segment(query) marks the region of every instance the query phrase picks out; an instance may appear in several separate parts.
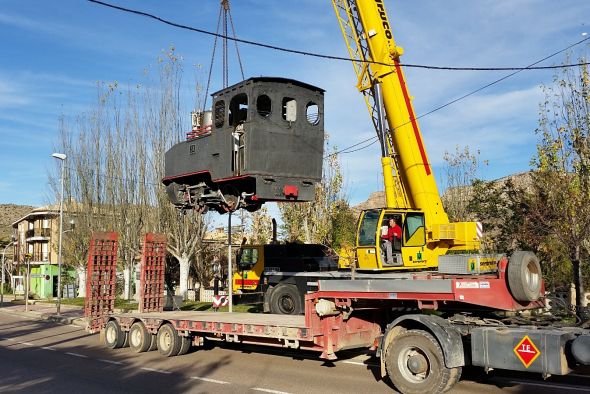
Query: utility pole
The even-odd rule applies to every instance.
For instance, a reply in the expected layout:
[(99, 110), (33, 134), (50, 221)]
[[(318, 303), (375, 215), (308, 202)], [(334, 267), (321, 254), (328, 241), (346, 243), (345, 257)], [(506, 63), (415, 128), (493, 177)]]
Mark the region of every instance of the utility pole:
[(227, 285), (227, 293), (229, 310), (230, 314), (233, 310), (233, 296), (232, 292), (233, 288), (232, 277), (233, 276), (232, 271), (232, 237), (231, 224), (232, 212), (230, 209), (228, 219), (228, 262)]

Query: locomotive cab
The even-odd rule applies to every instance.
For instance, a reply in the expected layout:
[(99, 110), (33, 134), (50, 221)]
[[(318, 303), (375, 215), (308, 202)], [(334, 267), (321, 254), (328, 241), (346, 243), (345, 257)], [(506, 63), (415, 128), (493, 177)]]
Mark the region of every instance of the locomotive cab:
[(202, 212), (212, 209), (222, 213), (242, 207), (250, 211), (256, 211), (264, 202), (277, 201), (312, 201), (315, 195), (315, 184), (321, 180), (322, 170), (324, 138), (323, 116), (324, 110), (323, 96), (324, 90), (292, 79), (263, 77), (249, 79), (212, 94), (211, 124), (204, 125), (205, 132), (189, 133), (187, 139), (173, 146), (165, 155), (165, 176), (163, 180), (171, 202), (181, 208), (194, 208)]

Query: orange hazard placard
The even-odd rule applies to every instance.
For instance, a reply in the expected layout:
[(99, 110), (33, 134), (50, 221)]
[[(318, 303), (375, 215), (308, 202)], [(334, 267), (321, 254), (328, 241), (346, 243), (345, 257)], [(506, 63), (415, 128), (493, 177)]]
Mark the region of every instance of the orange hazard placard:
[(526, 334), (524, 337), (517, 345), (514, 349), (516, 355), (524, 365), (527, 368), (539, 357), (541, 353), (529, 337)]

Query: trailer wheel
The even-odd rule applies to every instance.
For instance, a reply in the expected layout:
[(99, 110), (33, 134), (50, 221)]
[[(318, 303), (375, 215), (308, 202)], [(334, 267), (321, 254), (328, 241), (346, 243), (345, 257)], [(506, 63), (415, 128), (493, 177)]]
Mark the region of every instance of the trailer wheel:
[(131, 327), (129, 331), (129, 345), (131, 349), (138, 353), (144, 352), (148, 351), (152, 343), (152, 335), (148, 331), (145, 326), (142, 322), (135, 322)]
[(508, 286), (513, 296), (517, 301), (528, 302), (537, 300), (541, 294), (541, 282), (542, 276), (540, 264), (538, 259), (534, 253), (526, 251), (516, 251), (511, 255), (507, 269), (507, 274)]
[(192, 342), (192, 338), (190, 336), (186, 337), (181, 336), (180, 338), (181, 342), (180, 348), (178, 354), (179, 355), (184, 355), (190, 350)]
[(270, 306), (270, 311), (272, 314), (297, 315), (302, 313), (302, 306), (301, 297), (295, 285), (290, 285), (282, 284), (275, 287), (271, 295)]
[(171, 324), (168, 323), (161, 326), (157, 334), (157, 342), (159, 353), (167, 357), (172, 357), (178, 355), (180, 349), (181, 343), (181, 339), (177, 332)]
[(106, 325), (104, 329), (105, 333), (104, 337), (105, 339), (105, 343), (108, 348), (114, 349), (123, 347), (126, 341), (127, 333), (123, 332), (120, 327), (116, 320), (110, 320)]
[(157, 335), (151, 334), (150, 337), (150, 345), (148, 349), (148, 353), (150, 351), (153, 351), (157, 349)]
[(450, 389), (454, 383), (450, 382), (454, 379), (458, 380), (460, 372), (446, 367), (442, 350), (436, 339), (426, 331), (418, 330), (410, 330), (401, 334), (392, 341), (387, 349), (385, 362), (388, 375), (398, 390), (405, 394), (442, 393)]

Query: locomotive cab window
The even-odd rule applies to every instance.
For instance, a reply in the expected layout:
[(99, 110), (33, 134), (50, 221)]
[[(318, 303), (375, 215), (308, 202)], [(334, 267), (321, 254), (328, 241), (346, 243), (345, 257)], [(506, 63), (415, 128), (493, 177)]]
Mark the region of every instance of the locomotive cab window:
[(214, 110), (214, 118), (215, 128), (219, 128), (223, 127), (225, 118), (225, 104), (224, 100), (220, 100), (216, 102), (215, 101)]
[(306, 106), (306, 118), (309, 124), (314, 125), (314, 126), (319, 124), (320, 122), (320, 118), (319, 107), (316, 103), (312, 102), (309, 102)]
[(272, 104), (270, 97), (267, 95), (263, 94), (259, 96), (258, 97), (256, 103), (257, 111), (259, 115), (263, 117), (267, 117), (271, 114)]
[(282, 101), (282, 118), (287, 121), (290, 122), (295, 122), (297, 117), (297, 104), (295, 98), (285, 97)]
[(233, 97), (230, 102), (229, 115), (228, 121), (230, 125), (234, 127), (247, 120), (248, 110), (248, 97), (244, 92)]

